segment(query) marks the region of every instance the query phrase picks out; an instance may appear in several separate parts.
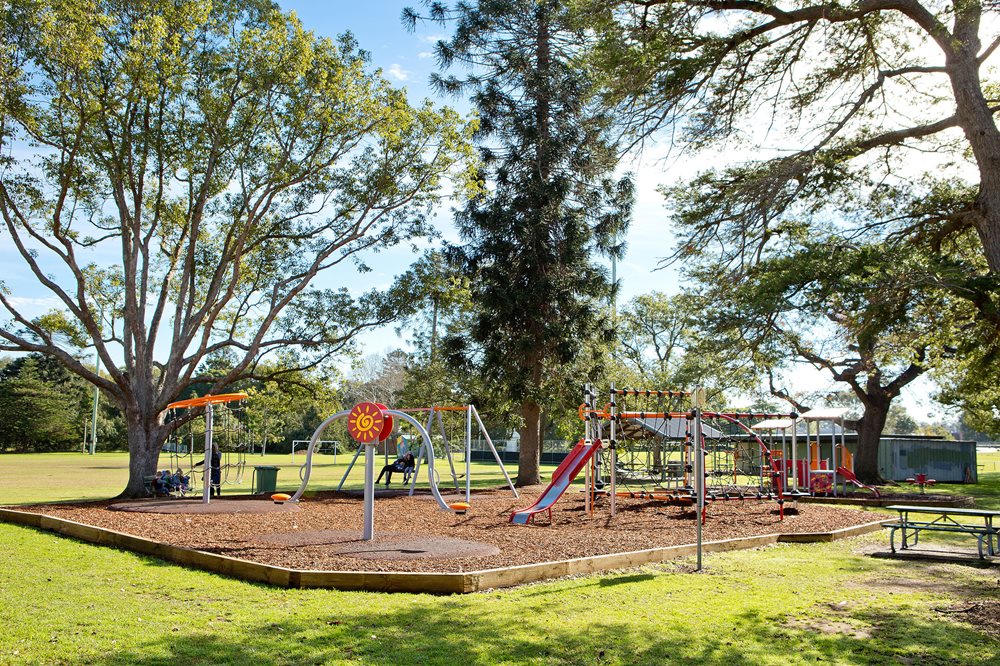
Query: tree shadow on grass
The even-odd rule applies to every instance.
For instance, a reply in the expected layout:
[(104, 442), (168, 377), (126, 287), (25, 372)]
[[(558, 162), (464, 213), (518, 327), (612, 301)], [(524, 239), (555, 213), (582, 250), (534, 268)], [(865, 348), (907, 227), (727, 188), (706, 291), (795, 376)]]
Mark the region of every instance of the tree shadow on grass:
[[(691, 663), (706, 664), (742, 664), (763, 662), (812, 663), (835, 660), (855, 664), (913, 663), (930, 664), (990, 664), (999, 660), (998, 643), (964, 625), (891, 609), (861, 608), (848, 618), (863, 631), (845, 633), (787, 624), (783, 616), (765, 614), (757, 608), (736, 613), (693, 636), (697, 618), (685, 618), (689, 623), (651, 625), (634, 619), (636, 608), (613, 611), (605, 604), (597, 604), (592, 612), (563, 617), (548, 611), (544, 617), (560, 619), (550, 623), (532, 612), (532, 602), (519, 603), (515, 591), (511, 614), (492, 624), (476, 618), (484, 598), (450, 598), (443, 601), (417, 597), (405, 608), (380, 613), (377, 595), (370, 598), (371, 604), (348, 616), (295, 617), (253, 626), (228, 625), (216, 633), (173, 634), (149, 639), (141, 648), (86, 659), (87, 663), (108, 665), (171, 666), (178, 664), (322, 664), (349, 661), (378, 664), (441, 664), (454, 665), (508, 663), (578, 664), (624, 663), (631, 664)], [(657, 609), (651, 606), (642, 611), (669, 618), (670, 608)]]

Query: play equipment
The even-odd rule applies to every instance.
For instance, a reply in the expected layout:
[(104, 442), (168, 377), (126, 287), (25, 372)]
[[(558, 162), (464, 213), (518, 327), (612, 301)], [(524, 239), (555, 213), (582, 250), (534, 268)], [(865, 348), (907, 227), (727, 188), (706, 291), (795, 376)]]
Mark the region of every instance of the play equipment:
[(926, 487), (935, 485), (938, 481), (928, 478), (927, 473), (918, 473), (913, 477), (905, 480), (912, 485), (916, 485), (920, 489), (920, 494), (925, 494)]
[(772, 464), (770, 448), (745, 424), (749, 418), (783, 418), (789, 415), (709, 412), (696, 408), (678, 412), (683, 402), (691, 399), (691, 393), (682, 391), (617, 389), (612, 384), (609, 403), (602, 409), (596, 408), (596, 397), (591, 385), (584, 387), (584, 403), (578, 412), (584, 421), (585, 435), (560, 465), (542, 496), (531, 507), (512, 513), (510, 521), (519, 524), (531, 522), (535, 514), (550, 510), (580, 472), (584, 472), (584, 510), (592, 515), (597, 498), (607, 497), (610, 515), (616, 516), (618, 497), (656, 500), (680, 504), (697, 504), (703, 521), (705, 501), (748, 500), (775, 500), (783, 518), (783, 501), (780, 477)]
[(298, 502), (308, 485), (312, 467), (312, 459), (317, 445), (326, 429), (337, 420), (347, 418), (349, 435), (364, 447), (365, 456), (364, 511), (362, 540), (374, 539), (374, 445), (392, 433), (394, 418), (410, 424), (417, 431), (428, 451), (427, 464), (428, 477), (432, 494), (441, 509), (455, 512), (441, 496), (435, 479), (433, 445), (427, 432), (420, 423), (410, 415), (400, 411), (388, 409), (376, 403), (364, 402), (356, 405), (352, 409), (339, 412), (324, 420), (314, 433), (307, 449), (302, 483), (297, 491), (289, 498), (289, 502)]
[(705, 502), (735, 500), (775, 500), (779, 506), (779, 515), (783, 515), (783, 488), (772, 459), (771, 450), (748, 424), (750, 420), (762, 418), (779, 419), (790, 415), (708, 411), (698, 408), (679, 409), (693, 398), (690, 392), (678, 391), (617, 389), (612, 385), (610, 402), (606, 411), (594, 411), (591, 415), (610, 436), (606, 465), (601, 466), (610, 498), (611, 515), (615, 512), (615, 497), (645, 498), (680, 504), (691, 504), (698, 501), (698, 465), (703, 467)]
[[(877, 489), (858, 480), (853, 470), (853, 456), (845, 444), (846, 416), (849, 410), (845, 408), (823, 408), (806, 411), (800, 417), (806, 427), (805, 437), (807, 469), (804, 477), (807, 489), (812, 494), (827, 494), (838, 495), (838, 483), (840, 487), (840, 494), (846, 494), (848, 484), (870, 491), (877, 497), (881, 496)], [(824, 422), (829, 423), (829, 438), (822, 436), (822, 426)]]
[(285, 502), (291, 499), (291, 496), (285, 493), (276, 493), (272, 494), (270, 498), (276, 503), (280, 504)]
[[(246, 451), (249, 440), (247, 429), (236, 416), (236, 410), (229, 407), (232, 403), (240, 403), (247, 398), (247, 394), (241, 392), (203, 396), (174, 402), (167, 406), (167, 410), (204, 408), (204, 457), (201, 462), (203, 487), (202, 502), (206, 504), (210, 503), (211, 489), (211, 474), (210, 465), (213, 443), (219, 443), (220, 454), (236, 453), (238, 457), (235, 465), (224, 459), (220, 464), (220, 482), (229, 482), (229, 471), (235, 468), (235, 483), (241, 483)], [(221, 408), (223, 442), (215, 442), (215, 410)], [(190, 468), (192, 475), (197, 464), (193, 459), (193, 430), (192, 433), (192, 445), (188, 452), (191, 463)], [(179, 455), (175, 439), (172, 455)], [(223, 451), (223, 443), (227, 447)]]
[(560, 498), (582, 469), (600, 449), (602, 445), (600, 440), (592, 441), (585, 439), (579, 441), (554, 472), (550, 483), (540, 497), (530, 506), (511, 514), (509, 522), (517, 524), (527, 524), (532, 522), (534, 515), (546, 510), (551, 521), (551, 507)]
[[(490, 450), (514, 497), (518, 497), (517, 491), (487, 430), (474, 404), (463, 406), (438, 406), (402, 409), (396, 411), (409, 414), (427, 414), (426, 425), (423, 430), (433, 440), (436, 432), (449, 467), (450, 473), (457, 492), (463, 492), (453, 457), (454, 442), (461, 437), (461, 449), (464, 453), (465, 464), (464, 479), (464, 499), (467, 504), (471, 499), (471, 464), (473, 432), (475, 422), (479, 434)], [(426, 447), (422, 440), (415, 458), (414, 471), (410, 478), (409, 495), (413, 496), (421, 464), (427, 464), (429, 457), (434, 455), (435, 449)], [(361, 452), (363, 447), (358, 447), (336, 490), (341, 490)]]
[(880, 491), (873, 486), (861, 482), (856, 476), (852, 470), (842, 466), (838, 466), (836, 470), (837, 475), (846, 483), (849, 483), (857, 487), (871, 491), (877, 499), (881, 497)]

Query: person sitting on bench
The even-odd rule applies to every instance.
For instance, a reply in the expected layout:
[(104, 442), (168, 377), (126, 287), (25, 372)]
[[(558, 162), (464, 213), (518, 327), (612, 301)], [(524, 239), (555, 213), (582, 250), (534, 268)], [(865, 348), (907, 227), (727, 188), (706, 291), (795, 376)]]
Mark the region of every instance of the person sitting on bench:
[(411, 471), (415, 466), (415, 458), (411, 452), (407, 452), (399, 457), (392, 463), (384, 466), (379, 475), (376, 484), (380, 483), (384, 474), (386, 481), (386, 488), (390, 485), (393, 472), (401, 472), (405, 474), (409, 468)]

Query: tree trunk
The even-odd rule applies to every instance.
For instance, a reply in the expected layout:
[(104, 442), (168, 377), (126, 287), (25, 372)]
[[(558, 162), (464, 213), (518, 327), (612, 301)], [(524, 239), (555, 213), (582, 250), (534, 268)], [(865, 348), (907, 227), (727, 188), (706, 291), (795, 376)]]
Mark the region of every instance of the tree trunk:
[(541, 439), (541, 410), (539, 405), (531, 400), (527, 400), (522, 403), (521, 411), (524, 425), (520, 432), (519, 468), (516, 483), (517, 487), (538, 484), (540, 480), (539, 467), (540, 463)]
[(979, 63), (977, 59), (980, 43), (977, 32), (979, 24), (978, 20), (963, 21), (959, 36), (960, 46), (949, 60), (950, 79), (956, 102), (956, 110), (960, 125), (970, 146), (979, 170), (980, 187), (975, 206), (977, 215), (976, 226), (990, 270), (995, 274), (1000, 273), (1000, 131), (982, 89)]
[(144, 477), (155, 475), (158, 465), (160, 452), (166, 439), (167, 430), (156, 423), (156, 417), (148, 419), (132, 410), (126, 410), (127, 430), (129, 454), (129, 477), (127, 485), (119, 497), (134, 498), (148, 496), (144, 482)]
[(884, 396), (875, 396), (869, 395), (865, 405), (864, 415), (857, 421), (858, 435), (858, 445), (854, 460), (854, 471), (860, 481), (870, 484), (879, 484), (884, 482), (879, 472), (878, 465), (878, 457), (881, 437), (884, 429), (888, 414), (891, 398)]

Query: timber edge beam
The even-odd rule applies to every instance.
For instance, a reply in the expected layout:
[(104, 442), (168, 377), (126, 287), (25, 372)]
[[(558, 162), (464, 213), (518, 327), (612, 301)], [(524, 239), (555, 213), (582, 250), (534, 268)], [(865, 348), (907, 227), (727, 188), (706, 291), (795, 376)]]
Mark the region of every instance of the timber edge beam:
[[(245, 580), (289, 588), (326, 588), (330, 589), (441, 594), (463, 594), (560, 578), (567, 576), (610, 572), (694, 555), (697, 547), (692, 544), (594, 556), (461, 573), (320, 571), (283, 568), (172, 545), (38, 513), (0, 508), (0, 521), (34, 528), (96, 544), (144, 554), (186, 566)], [(830, 532), (799, 534), (771, 534), (703, 543), (703, 552), (720, 552), (761, 547), (781, 542), (827, 542), (881, 530), (884, 521), (877, 521)]]

